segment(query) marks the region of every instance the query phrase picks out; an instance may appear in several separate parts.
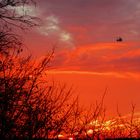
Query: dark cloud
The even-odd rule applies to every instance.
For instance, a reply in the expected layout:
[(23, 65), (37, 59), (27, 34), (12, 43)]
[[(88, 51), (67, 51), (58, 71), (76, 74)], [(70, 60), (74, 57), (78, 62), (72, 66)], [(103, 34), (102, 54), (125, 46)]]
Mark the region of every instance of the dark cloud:
[[(43, 34), (36, 36), (40, 36), (39, 40), (44, 40), (40, 43), (41, 48), (46, 45), (49, 41), (53, 42), (58, 41), (60, 37), (62, 43), (58, 42), (59, 46), (60, 46), (56, 54), (56, 58), (54, 62), (55, 66), (68, 68), (69, 67), (73, 68), (78, 67), (82, 70), (89, 70), (106, 71), (110, 70), (115, 71), (140, 71), (139, 61), (140, 63), (140, 43), (135, 44), (140, 38), (140, 27), (139, 29), (140, 21), (140, 0), (40, 0), (38, 6), (39, 4), (41, 18), (46, 21), (42, 29), (41, 30)], [(115, 41), (118, 36), (121, 36), (123, 39), (122, 45)], [(103, 45), (99, 45), (100, 42)], [(32, 36), (35, 37), (34, 33)], [(124, 47), (123, 43), (126, 44)], [(111, 43), (104, 44), (108, 42)], [(95, 42), (97, 42), (97, 46)], [(69, 46), (69, 48), (65, 46)], [(134, 55), (131, 54), (134, 53)]]
[(115, 36), (120, 35), (124, 36), (127, 40), (138, 40), (140, 36), (139, 32), (140, 32), (139, 26), (140, 22), (140, 16), (139, 18), (140, 10), (140, 1), (138, 0), (72, 0), (68, 1), (64, 0), (45, 0), (41, 2), (40, 2), (42, 10), (44, 11), (44, 16), (49, 14), (53, 14), (58, 17), (61, 21), (62, 26), (72, 32), (76, 39), (79, 34), (84, 34), (82, 31), (77, 33), (70, 30), (69, 29), (70, 26), (76, 27), (81, 26), (89, 31), (87, 35), (88, 37), (87, 41), (83, 39), (83, 42), (89, 43), (99, 41), (111, 41)]

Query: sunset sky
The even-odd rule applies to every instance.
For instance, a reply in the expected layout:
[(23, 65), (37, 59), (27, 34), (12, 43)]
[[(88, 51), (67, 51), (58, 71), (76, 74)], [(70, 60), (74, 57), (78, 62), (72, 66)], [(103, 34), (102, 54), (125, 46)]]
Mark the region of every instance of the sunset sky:
[[(54, 59), (51, 65), (53, 70), (51, 73), (51, 78), (69, 85), (73, 85), (76, 90), (76, 94), (78, 94), (83, 104), (93, 103), (100, 98), (107, 87), (108, 91), (105, 100), (105, 105), (109, 113), (112, 114), (116, 113), (117, 103), (120, 107), (120, 111), (125, 114), (131, 111), (130, 103), (135, 103), (137, 112), (140, 108), (140, 104), (139, 100), (140, 96), (140, 26), (140, 0), (39, 0), (36, 7), (30, 6), (28, 10), (31, 14), (40, 18), (41, 20), (41, 26), (35, 28), (29, 33), (25, 31), (25, 42), (28, 47), (30, 52), (36, 57), (40, 57), (44, 55), (54, 47), (55, 47), (55, 52)], [(123, 41), (119, 42), (115, 41), (118, 37), (122, 37)]]

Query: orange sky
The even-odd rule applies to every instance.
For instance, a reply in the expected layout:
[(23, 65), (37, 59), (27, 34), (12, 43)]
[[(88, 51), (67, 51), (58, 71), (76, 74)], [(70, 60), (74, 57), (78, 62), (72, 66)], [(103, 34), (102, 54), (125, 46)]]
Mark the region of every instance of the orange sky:
[[(76, 89), (74, 94), (79, 95), (81, 104), (85, 105), (94, 104), (96, 100), (99, 101), (104, 92), (107, 86), (108, 92), (106, 96), (104, 104), (107, 110), (107, 116), (117, 116), (117, 104), (121, 113), (125, 115), (131, 112), (131, 103), (136, 104), (136, 112), (139, 112), (140, 106), (139, 97), (140, 99), (140, 85), (139, 87), (140, 81), (140, 41), (127, 41), (121, 43), (113, 41), (112, 42), (108, 42), (94, 43), (92, 44), (75, 46), (71, 48), (65, 47), (60, 47), (56, 45), (56, 49), (55, 51), (54, 58), (51, 64), (51, 68), (52, 72), (50, 70), (50, 78), (61, 83), (65, 83), (69, 86), (74, 85), (72, 86)], [(33, 53), (38, 57), (44, 56), (46, 52), (52, 48), (51, 44), (50, 42), (50, 47), (45, 48), (46, 44), (44, 44), (46, 40), (43, 38), (39, 39), (44, 41), (35, 43), (34, 45), (34, 41), (29, 43), (33, 46), (41, 46), (32, 49)]]
[[(140, 86), (139, 88), (140, 80), (140, 27), (139, 29), (140, 21), (140, 4), (139, 0), (119, 0), (115, 1), (111, 0), (70, 0), (72, 1), (61, 0), (61, 2), (57, 0), (40, 0), (36, 8), (30, 7), (29, 12), (36, 16), (40, 17), (42, 21), (41, 26), (34, 29), (30, 33), (24, 32), (25, 43), (29, 46), (29, 52), (38, 58), (44, 55), (54, 47), (55, 49), (54, 59), (51, 65), (52, 70), (59, 71), (52, 74), (51, 75), (55, 80), (72, 85), (77, 89), (75, 94), (78, 93), (83, 104), (93, 103), (96, 99), (99, 100), (106, 87), (108, 87), (108, 93), (105, 99), (105, 104), (110, 114), (115, 114), (117, 103), (120, 107), (120, 110), (125, 113), (129, 111), (131, 102), (136, 103), (138, 111), (140, 108), (139, 98)], [(123, 42), (117, 42), (116, 40), (119, 36), (123, 38)]]
[(140, 74), (134, 75), (136, 74), (128, 73), (101, 73), (87, 72), (81, 71), (83, 72), (73, 71), (50, 71), (49, 77), (54, 80), (58, 82), (65, 83), (69, 86), (71, 86), (72, 85), (75, 90), (75, 94), (79, 95), (81, 104), (86, 105), (94, 104), (96, 100), (100, 101), (103, 94), (106, 88), (107, 88), (107, 93), (104, 102), (104, 104), (107, 110), (107, 114), (110, 116), (114, 116), (117, 115), (117, 104), (119, 107), (119, 109), (124, 115), (131, 112), (131, 103), (137, 104), (136, 105), (136, 111), (139, 111), (140, 106), (139, 97), (139, 93), (140, 89), (139, 85), (140, 81)]
[(140, 65), (139, 57), (140, 55), (139, 42), (126, 42), (122, 43), (99, 43), (91, 45), (77, 47), (70, 50), (65, 48), (62, 50), (55, 53), (54, 61), (53, 59), (52, 64), (52, 68), (49, 73), (50, 78), (61, 83), (65, 83), (69, 86), (73, 86), (75, 90), (74, 94), (79, 95), (81, 104), (86, 105), (94, 104), (96, 100), (99, 102), (106, 88), (108, 88), (108, 91), (105, 100), (104, 104), (107, 110), (107, 116), (117, 116), (117, 105), (119, 106), (119, 110), (123, 115), (127, 114), (131, 112), (131, 103), (136, 104), (136, 112), (139, 112), (140, 106), (139, 98), (140, 86), (139, 87), (140, 82), (139, 63)]

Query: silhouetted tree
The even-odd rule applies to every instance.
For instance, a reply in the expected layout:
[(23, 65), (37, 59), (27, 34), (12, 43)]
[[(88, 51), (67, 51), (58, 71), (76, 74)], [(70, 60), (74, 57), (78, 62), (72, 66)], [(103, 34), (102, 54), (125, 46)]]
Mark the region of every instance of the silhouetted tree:
[(10, 57), (10, 60), (7, 60), (2, 63), (1, 75), (0, 88), (1, 93), (0, 98), (0, 121), (1, 119), (0, 126), (0, 134), (1, 138), (11, 138), (15, 137), (22, 138), (51, 138), (57, 137), (59, 133), (65, 130), (67, 123), (73, 114), (73, 109), (76, 104), (76, 99), (70, 104), (69, 100), (71, 93), (71, 89), (66, 91), (66, 85), (62, 86), (46, 82), (46, 76), (43, 71), (46, 70), (46, 67), (50, 61), (52, 54), (46, 57), (42, 60), (40, 62), (36, 63), (29, 61), (29, 58), (24, 60), (19, 58), (18, 60)]
[[(47, 72), (50, 65), (51, 59), (53, 58), (54, 50), (53, 50), (47, 54), (43, 58), (36, 61), (31, 58), (31, 56), (24, 57), (21, 55), (23, 50), (23, 44), (19, 36), (15, 33), (13, 29), (25, 29), (38, 25), (36, 21), (39, 19), (28, 14), (28, 10), (24, 8), (32, 3), (35, 5), (34, 1), (30, 0), (1, 0), (0, 3), (0, 139), (12, 139), (17, 138), (21, 139), (28, 138), (26, 139), (40, 138), (44, 139), (55, 138), (59, 138), (59, 134), (65, 135), (67, 137), (73, 137), (79, 139), (90, 139), (113, 138), (127, 137), (131, 138), (136, 137), (140, 137), (140, 128), (139, 121), (134, 120), (134, 110), (135, 108), (132, 104), (132, 113), (129, 121), (123, 119), (119, 113), (119, 119), (114, 120), (115, 123), (110, 124), (109, 132), (106, 128), (105, 123), (105, 110), (103, 106), (104, 97), (107, 91), (104, 93), (100, 103), (96, 103), (94, 107), (83, 109), (79, 106), (78, 98), (72, 98), (72, 88), (67, 88), (66, 84), (65, 86), (58, 83), (52, 82), (47, 80)], [(22, 10), (22, 14), (16, 13), (16, 8), (20, 8)]]
[(29, 11), (31, 7), (28, 7), (34, 5), (35, 7), (35, 2), (32, 0), (1, 0), (0, 3), (0, 53), (3, 53), (8, 54), (9, 50), (12, 49), (18, 48), (20, 50), (17, 50), (18, 52), (21, 51), (20, 48), (22, 44), (22, 42), (19, 37), (14, 31), (18, 29), (22, 29), (23, 30), (32, 27), (37, 26), (39, 23), (39, 18), (36, 17), (29, 14), (31, 13), (27, 12)]
[(26, 12), (22, 15), (17, 14), (15, 8), (20, 7), (23, 11), (25, 6), (31, 2), (28, 0), (2, 0), (0, 3), (0, 66), (0, 139), (26, 138), (53, 138), (57, 137), (59, 133), (65, 130), (68, 121), (73, 114), (73, 109), (76, 104), (77, 100), (76, 99), (69, 103), (69, 99), (71, 95), (71, 89), (67, 89), (65, 85), (62, 86), (58, 84), (53, 83), (49, 83), (46, 79), (46, 71), (48, 67), (54, 52), (48, 54), (43, 58), (39, 61), (33, 61), (30, 56), (28, 57), (22, 57), (21, 54), (23, 48), (22, 43), (18, 36), (13, 32), (13, 28), (26, 29), (22, 27), (31, 27), (37, 25), (34, 20), (38, 18), (36, 18), (26, 14)]
[(38, 24), (34, 21), (37, 20), (37, 17), (33, 17), (35, 16), (29, 14), (29, 11), (28, 13), (30, 7), (27, 8), (29, 9), (24, 8), (27, 6), (31, 6), (30, 5), (34, 3), (35, 4), (34, 0), (1, 0), (0, 3), (0, 18), (2, 26), (4, 24), (5, 24), (9, 26), (16, 26), (16, 27), (24, 29), (24, 27), (28, 25), (29, 26), (31, 27), (36, 25)]

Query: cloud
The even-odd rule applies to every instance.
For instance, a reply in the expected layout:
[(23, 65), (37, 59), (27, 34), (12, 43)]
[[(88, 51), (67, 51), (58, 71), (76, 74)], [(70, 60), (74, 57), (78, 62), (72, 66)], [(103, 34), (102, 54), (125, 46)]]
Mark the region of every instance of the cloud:
[(121, 73), (122, 72), (100, 72), (86, 71), (79, 71), (81, 70), (75, 71), (77, 70), (73, 71), (75, 70), (69, 71), (71, 70), (67, 70), (55, 69), (57, 70), (51, 70), (46, 72), (49, 74), (58, 74), (56, 75), (61, 74), (65, 75), (64, 74), (68, 75), (73, 74), (71, 75), (75, 74), (78, 75), (76, 74), (81, 75), (89, 75), (93, 76), (91, 75), (96, 76), (103, 76), (110, 77), (114, 76), (113, 77), (121, 78), (130, 79), (128, 78), (139, 79), (140, 77), (140, 73), (125, 72)]
[(47, 36), (51, 36), (53, 37), (60, 42), (65, 43), (66, 43), (72, 46), (73, 44), (73, 38), (71, 34), (72, 33), (70, 33), (64, 29), (63, 28), (60, 23), (60, 20), (58, 19), (59, 18), (53, 15), (49, 15), (51, 16), (47, 16), (43, 22), (42, 26), (40, 27), (38, 31), (39, 31), (39, 33), (43, 35), (49, 37)]
[(59, 68), (63, 68), (63, 70), (74, 70), (93, 71), (103, 72), (106, 71), (117, 71), (124, 72), (122, 71), (129, 72), (138, 72), (140, 69), (139, 63), (140, 61), (140, 50), (139, 48), (140, 42), (136, 44), (134, 43), (109, 43), (105, 43), (95, 44), (87, 46), (84, 46), (78, 47), (71, 51), (66, 50), (62, 52), (62, 51), (57, 54), (56, 55), (56, 60), (58, 57), (60, 61), (58, 63), (58, 60), (55, 64), (59, 66)]
[[(123, 36), (127, 41), (130, 40), (139, 40), (140, 36), (140, 31), (139, 27), (140, 21), (138, 17), (140, 12), (140, 5), (138, 0), (119, 0), (115, 1), (109, 0), (93, 0), (95, 1), (87, 0), (73, 0), (69, 1), (63, 0), (60, 1), (56, 0), (46, 0), (48, 1), (43, 1), (42, 8), (45, 9), (47, 5), (48, 8), (49, 6), (50, 11), (62, 21), (62, 25), (72, 34), (73, 34), (76, 39), (77, 43), (88, 43), (109, 41), (109, 42), (113, 40), (116, 36)], [(82, 35), (83, 36), (85, 37), (85, 32), (82, 30), (78, 32), (76, 32), (70, 29), (71, 26), (77, 28), (80, 26), (86, 29), (87, 31), (86, 35), (86, 39), (81, 39)]]
[(58, 24), (59, 24), (58, 19), (57, 18), (53, 16), (51, 16), (47, 17), (44, 21), (44, 24), (41, 26), (39, 32), (40, 30), (40, 33), (46, 36), (48, 36), (50, 34), (54, 33), (55, 31), (55, 33), (58, 32), (59, 32), (60, 28)]
[[(37, 7), (33, 5), (26, 5), (22, 6), (18, 6), (14, 7), (11, 6), (7, 7), (14, 12), (17, 16), (20, 16), (27, 15), (27, 17), (24, 17), (28, 19), (28, 15), (35, 17), (41, 18), (40, 19), (40, 26), (34, 29), (38, 31), (35, 33), (39, 33), (39, 34), (49, 38), (51, 42), (51, 39), (57, 41), (55, 42), (59, 42), (61, 44), (65, 44), (64, 46), (74, 47), (74, 40), (72, 34), (73, 33), (68, 32), (61, 24), (61, 22), (59, 18), (53, 14), (49, 14), (43, 15), (44, 11), (41, 7)], [(46, 9), (45, 12), (47, 11)]]
[[(139, 29), (140, 21), (139, 17), (140, 9), (140, 5), (139, 0), (119, 0), (115, 1), (111, 0), (73, 0), (69, 1), (63, 0), (40, 0), (39, 15), (42, 20), (42, 25), (37, 31), (38, 36), (36, 38), (39, 40), (37, 46), (47, 46), (48, 40), (53, 44), (54, 40), (57, 45), (59, 44), (59, 51), (55, 53), (56, 58), (54, 64), (56, 67), (60, 67), (66, 70), (72, 70), (95, 71), (101, 71), (99, 72), (108, 71), (140, 71), (139, 61), (140, 63), (140, 44), (139, 40), (140, 36), (140, 27)], [(116, 42), (116, 38), (120, 35), (123, 39), (123, 42), (121, 43)], [(71, 50), (68, 48), (73, 48)], [(35, 36), (34, 34), (31, 36)]]
[(11, 12), (11, 10), (13, 11), (10, 13), (14, 14), (13, 13), (17, 15), (17, 16), (21, 16), (25, 15), (29, 16), (28, 15), (36, 17), (40, 15), (39, 9), (37, 8), (33, 5), (23, 5), (25, 6), (20, 5), (15, 7), (13, 6), (8, 6), (8, 8)]

